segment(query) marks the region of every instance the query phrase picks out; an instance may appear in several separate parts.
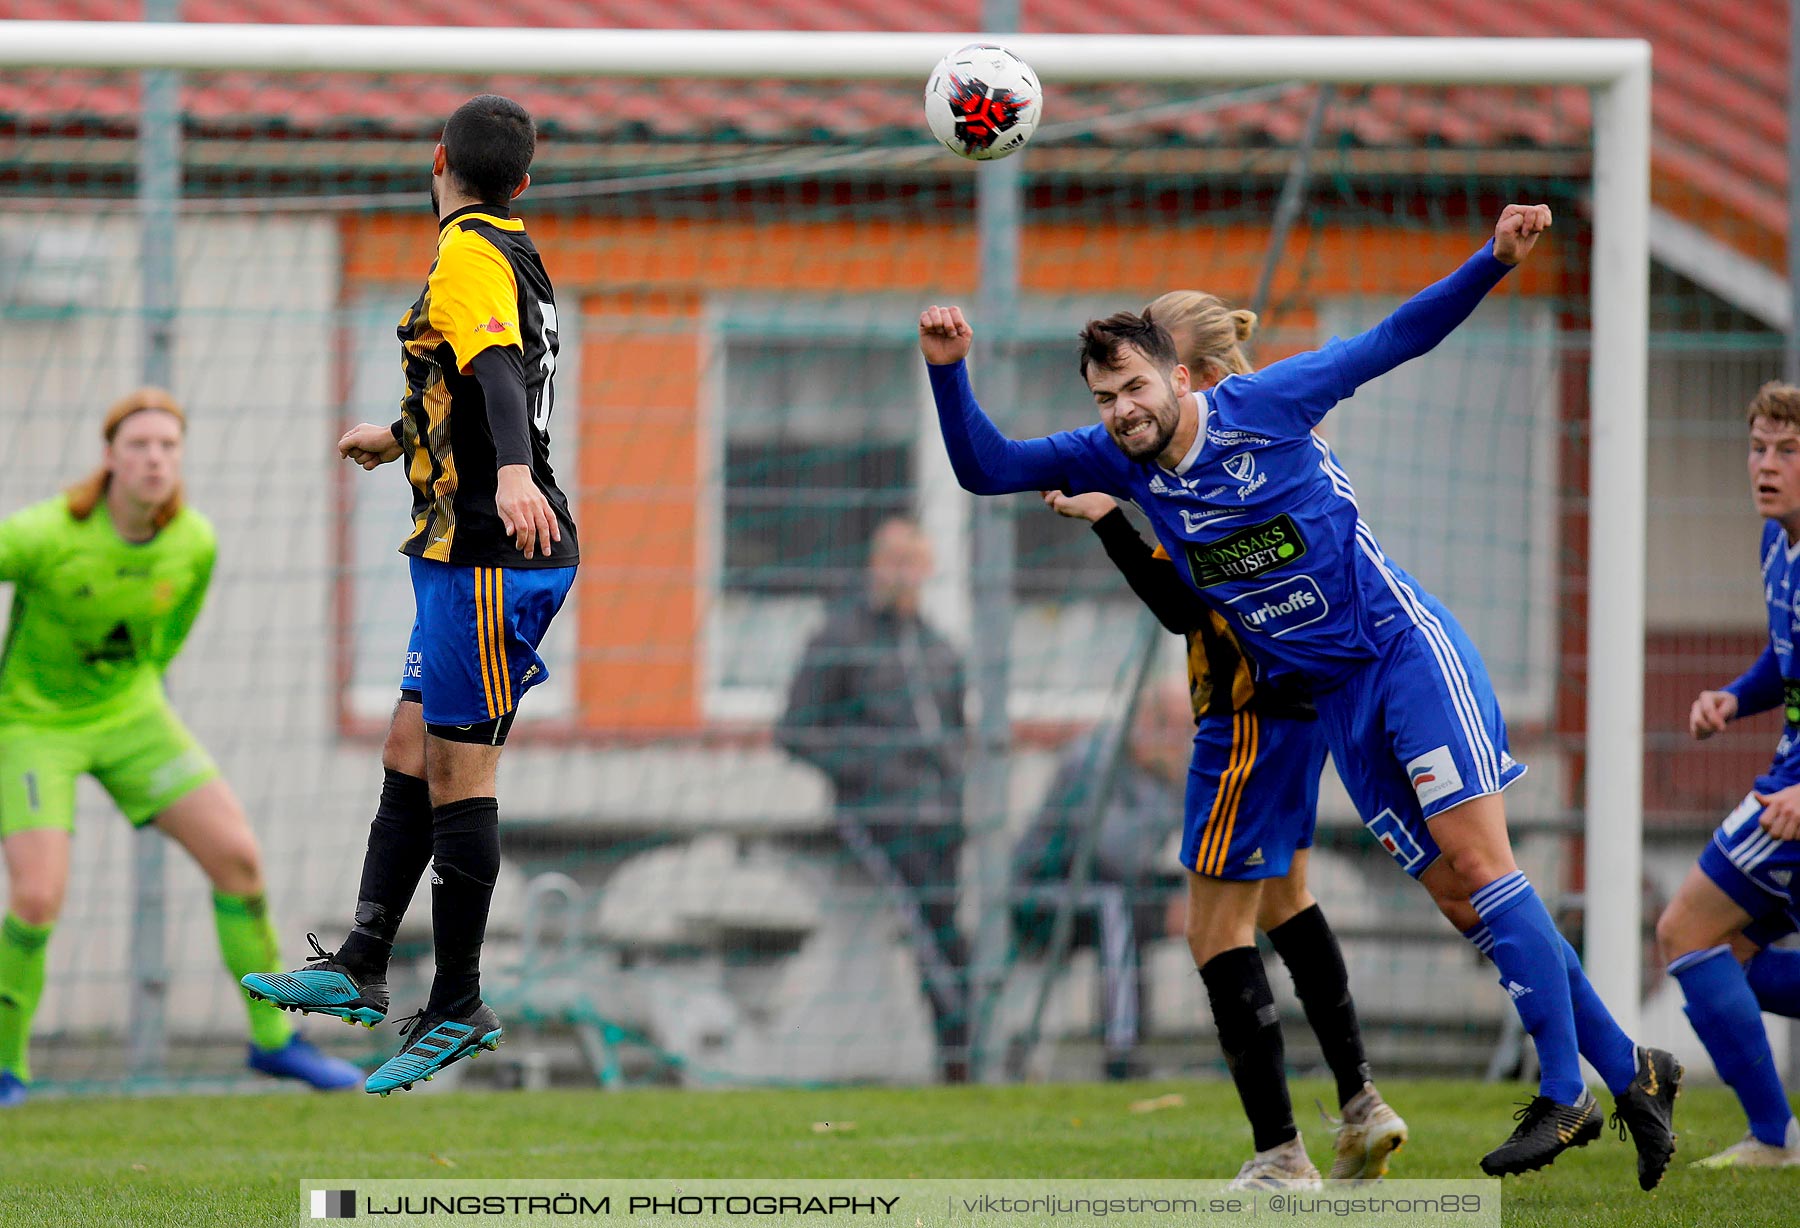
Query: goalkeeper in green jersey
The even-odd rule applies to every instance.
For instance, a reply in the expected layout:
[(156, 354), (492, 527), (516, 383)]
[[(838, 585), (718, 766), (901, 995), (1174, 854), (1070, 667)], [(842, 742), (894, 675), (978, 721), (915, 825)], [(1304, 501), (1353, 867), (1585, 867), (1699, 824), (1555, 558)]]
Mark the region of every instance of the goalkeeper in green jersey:
[[(7, 873), (7, 911), (0, 929), (0, 1105), (16, 1105), (28, 1096), (28, 1030), (44, 984), (46, 943), (66, 895), (77, 776), (93, 774), (134, 827), (154, 823), (188, 852), (211, 881), (217, 933), (231, 977), (281, 968), (274, 930), (266, 912), (260, 851), (235, 795), (164, 697), (163, 674), (180, 649), (205, 599), (217, 550), (213, 530), (202, 515), (183, 506), (180, 473), (185, 416), (168, 392), (144, 388), (115, 403), (104, 421), (104, 462), (94, 474), (62, 494), (0, 520), (0, 580), (14, 583), (14, 596), (0, 674), (0, 845)], [(313, 1049), (276, 1008), (248, 1000), (251, 1069), (326, 1089), (351, 1088), (362, 1080), (358, 1068)]]

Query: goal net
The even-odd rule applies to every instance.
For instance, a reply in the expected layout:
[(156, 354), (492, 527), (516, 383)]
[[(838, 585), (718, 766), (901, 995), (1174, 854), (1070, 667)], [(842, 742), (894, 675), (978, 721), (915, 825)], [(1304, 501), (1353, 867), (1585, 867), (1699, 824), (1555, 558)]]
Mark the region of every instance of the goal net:
[[(553, 461), (581, 525), (581, 578), (542, 650), (551, 676), (526, 699), (500, 773), (504, 863), (483, 958), (488, 992), (510, 1027), (502, 1078), (729, 1083), (934, 1079), (962, 1015), (979, 1074), (1086, 1076), (1124, 1053), (1132, 1070), (1210, 1067), (1210, 1019), (1179, 930), (1183, 645), (1152, 629), (1087, 529), (1019, 496), (977, 508), (949, 474), (913, 334), (922, 305), (961, 302), (983, 335), (987, 409), (1015, 437), (1089, 421), (1072, 339), (1086, 319), (1192, 287), (1259, 310), (1258, 364), (1366, 327), (1477, 248), (1508, 201), (1549, 202), (1557, 221), (1543, 248), (1440, 349), (1362, 391), (1323, 426), (1386, 550), (1459, 614), (1486, 658), (1529, 777), (1507, 795), (1521, 861), (1635, 1011), (1644, 599), (1646, 52), (1640, 44), (1008, 38), (1046, 83), (1045, 120), (1028, 150), (1006, 164), (969, 165), (931, 142), (919, 98), (931, 62), (971, 36), (15, 25), (0, 42), (0, 512), (50, 496), (96, 463), (100, 414), (123, 391), (162, 377), (188, 410), (187, 490), (221, 539), (211, 598), (170, 679), (170, 695), (243, 802), (257, 834), (284, 966), (298, 966), (308, 930), (332, 947), (347, 929), (413, 608), (398, 545), (409, 528), (403, 475), (346, 466), (332, 447), (346, 425), (393, 418), (402, 386), (394, 330), (435, 254), (425, 186), (447, 114), (474, 93), (505, 93), (530, 109), (541, 133), (530, 188), (516, 203), (557, 288)], [(175, 851), (146, 892), (137, 839), (90, 780), (79, 794), (71, 880), (33, 1033), (36, 1077), (69, 1086), (239, 1077), (245, 1012), (218, 956), (206, 881)], [(1489, 972), (1394, 867), (1328, 776), (1310, 872), (1343, 943), (1378, 1062), (1469, 1075), (1485, 1069), (1509, 1011)], [(922, 637), (837, 612), (871, 600), (871, 542), (906, 517), (932, 560), (921, 585)], [(1749, 551), (1720, 516), (1682, 540), (1698, 569), (1676, 578), (1686, 626), (1739, 634), (1755, 617), (1711, 603), (1693, 575), (1747, 571)], [(827, 625), (863, 628), (830, 667), (847, 692), (805, 756), (791, 733), (796, 679)], [(395, 951), (395, 1011), (421, 1004), (431, 975), (428, 893), (420, 892)], [(305, 1033), (345, 1057), (374, 1058), (385, 1037), (310, 1020)], [(848, 762), (910, 765), (867, 814)], [(1017, 850), (1049, 830), (1068, 857), (1034, 876)], [(1596, 834), (1606, 841), (1604, 882), (1583, 871)], [(1746, 342), (1732, 388), (1767, 357)]]

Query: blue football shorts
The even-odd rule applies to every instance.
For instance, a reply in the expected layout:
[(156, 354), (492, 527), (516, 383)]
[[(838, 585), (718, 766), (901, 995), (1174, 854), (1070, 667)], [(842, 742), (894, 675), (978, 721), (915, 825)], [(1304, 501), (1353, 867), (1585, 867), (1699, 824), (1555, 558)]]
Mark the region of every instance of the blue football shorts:
[(1427, 826), (1430, 819), (1466, 801), (1502, 791), (1528, 770), (1509, 755), (1505, 722), (1480, 655), (1449, 611), (1433, 600), (1419, 602), (1420, 622), (1389, 639), (1381, 656), (1338, 687), (1316, 698), (1333, 762), (1366, 828), (1403, 870), (1416, 879), (1436, 860), (1440, 851)]
[(1800, 879), (1800, 841), (1778, 840), (1762, 829), (1759, 821), (1764, 808), (1751, 793), (1722, 821), (1701, 853), (1698, 864), (1703, 873), (1756, 922), (1768, 922), (1761, 931), (1763, 945), (1784, 935), (1786, 921), (1800, 926), (1800, 906), (1796, 906), (1796, 879)]
[(549, 678), (549, 668), (536, 651), (572, 586), (576, 567), (532, 569), (458, 566), (409, 556), (415, 603), (415, 615), (400, 690), (419, 694), (427, 725), (455, 728), (499, 722), (513, 713), (525, 692)]
[(1182, 865), (1199, 875), (1234, 881), (1284, 877), (1288, 873), (1296, 849), (1311, 847), (1316, 823), (1318, 791), (1327, 749), (1319, 722), (1241, 712), (1230, 716), (1209, 716), (1199, 721), (1186, 794), (1184, 832), (1180, 855)]

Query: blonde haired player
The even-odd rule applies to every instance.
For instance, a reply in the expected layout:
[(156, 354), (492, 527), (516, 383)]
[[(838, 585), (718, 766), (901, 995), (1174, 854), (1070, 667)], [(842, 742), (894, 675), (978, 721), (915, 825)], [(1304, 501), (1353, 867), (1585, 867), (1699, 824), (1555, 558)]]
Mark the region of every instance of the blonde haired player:
[[(185, 415), (169, 392), (145, 387), (116, 402), (103, 420), (104, 458), (96, 472), (59, 495), (0, 520), (0, 578), (15, 585), (5, 660), (0, 666), (0, 845), (7, 866), (8, 910), (0, 929), (0, 1105), (24, 1102), (30, 1077), (27, 1049), (31, 1021), (44, 985), (47, 941), (67, 893), (76, 778), (93, 774), (134, 827), (153, 824), (187, 851), (212, 883), (215, 923), (225, 964), (235, 978), (279, 967), (277, 942), (267, 913), (260, 851), (235, 795), (167, 701), (162, 676), (182, 647), (208, 591), (216, 550), (212, 526), (185, 503), (180, 479)], [(352, 1088), (362, 1077), (354, 1066), (316, 1051), (273, 1007), (249, 1002), (250, 1068), (324, 1089)]]
[[(1259, 1014), (1246, 1028), (1226, 1000), (1246, 977), (1266, 985), (1254, 933), (1265, 931), (1287, 968), (1337, 1086), (1341, 1118), (1336, 1124), (1332, 1180), (1375, 1180), (1386, 1173), (1389, 1156), (1407, 1140), (1407, 1125), (1382, 1098), (1372, 1081), (1338, 938), (1305, 883), (1326, 749), (1315, 709), (1304, 687), (1268, 687), (1224, 617), (1208, 609), (1181, 579), (1167, 553), (1146, 543), (1110, 496), (1098, 492), (1073, 496), (1051, 491), (1044, 502), (1061, 515), (1086, 519), (1135, 592), (1169, 630), (1188, 637), (1188, 672), (1196, 733), (1186, 801), (1181, 863), (1188, 872), (1187, 942), (1222, 1024), (1219, 1038), (1253, 1132), (1255, 1152), (1237, 1177), (1245, 1187), (1308, 1187), (1320, 1179), (1294, 1121), (1284, 1067), (1284, 1042), (1278, 1017)], [(1163, 294), (1144, 310), (1168, 330), (1181, 360), (1201, 388), (1253, 370), (1241, 346), (1254, 334), (1258, 317), (1201, 291), (1183, 290)]]

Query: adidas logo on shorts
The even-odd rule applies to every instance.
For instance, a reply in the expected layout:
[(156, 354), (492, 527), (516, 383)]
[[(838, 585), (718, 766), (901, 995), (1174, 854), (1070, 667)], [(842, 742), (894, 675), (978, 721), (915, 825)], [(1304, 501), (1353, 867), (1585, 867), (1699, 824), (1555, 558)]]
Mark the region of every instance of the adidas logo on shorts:
[(1517, 982), (1508, 980), (1505, 986), (1510, 998), (1516, 1001), (1526, 995), (1531, 993), (1532, 989)]

